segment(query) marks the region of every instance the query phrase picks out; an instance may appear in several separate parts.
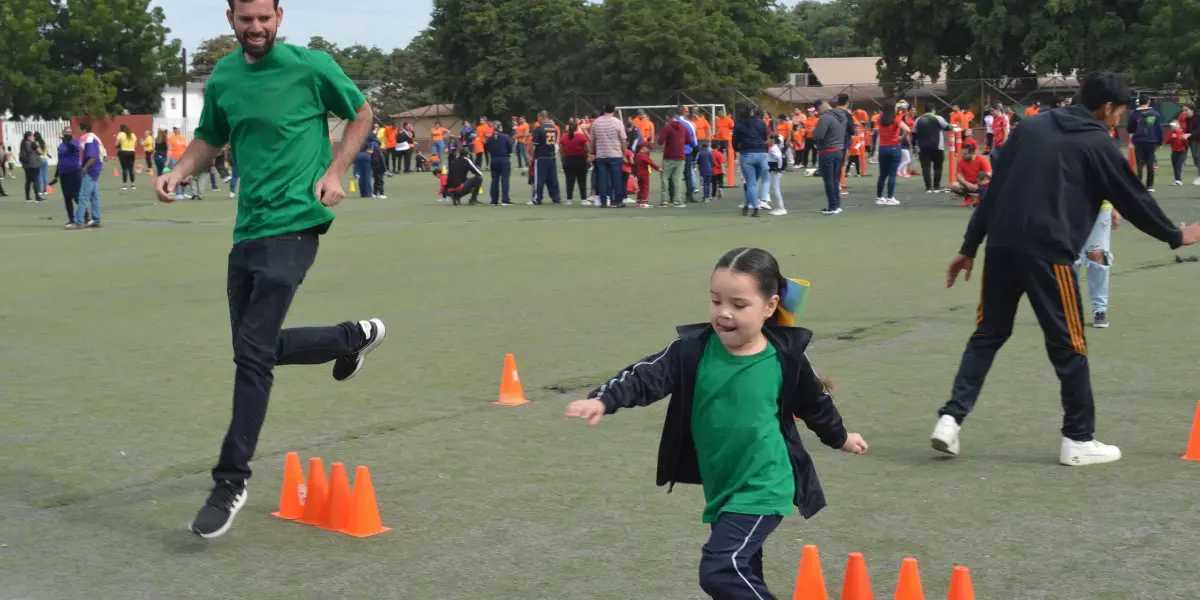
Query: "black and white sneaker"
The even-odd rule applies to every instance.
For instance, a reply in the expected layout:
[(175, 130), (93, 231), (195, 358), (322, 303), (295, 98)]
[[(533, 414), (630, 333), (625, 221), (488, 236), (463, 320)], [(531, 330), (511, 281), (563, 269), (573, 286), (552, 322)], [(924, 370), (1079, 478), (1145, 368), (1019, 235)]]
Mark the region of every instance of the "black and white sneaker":
[(335, 380), (340, 381), (346, 381), (354, 377), (363, 367), (366, 355), (376, 348), (383, 342), (386, 332), (385, 324), (378, 317), (358, 322), (364, 334), (365, 341), (362, 347), (355, 353), (341, 357), (335, 361), (332, 373)]
[(1106, 311), (1097, 311), (1093, 313), (1093, 327), (1098, 328), (1105, 328), (1109, 327), (1109, 321), (1107, 317)]
[(236, 515), (246, 503), (248, 494), (245, 484), (222, 480), (216, 482), (205, 504), (196, 515), (189, 525), (190, 531), (202, 538), (211, 539), (224, 535), (231, 527)]

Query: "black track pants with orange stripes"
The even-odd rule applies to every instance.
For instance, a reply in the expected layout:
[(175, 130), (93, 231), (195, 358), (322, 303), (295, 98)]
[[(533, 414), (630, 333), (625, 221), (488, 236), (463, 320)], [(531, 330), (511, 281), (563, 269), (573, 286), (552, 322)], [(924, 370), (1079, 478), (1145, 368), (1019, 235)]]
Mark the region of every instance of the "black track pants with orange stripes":
[(996, 354), (1011, 335), (1018, 304), (1022, 296), (1028, 296), (1044, 334), (1048, 355), (1060, 380), (1064, 414), (1062, 436), (1079, 441), (1091, 441), (1095, 426), (1095, 411), (1090, 379), (1081, 302), (1077, 277), (1071, 265), (1054, 264), (1013, 249), (990, 247), (986, 250), (983, 268), (981, 298), (976, 315), (976, 329), (968, 343), (953, 385), (951, 398), (940, 411), (938, 415), (953, 415), (960, 424), (974, 407)]

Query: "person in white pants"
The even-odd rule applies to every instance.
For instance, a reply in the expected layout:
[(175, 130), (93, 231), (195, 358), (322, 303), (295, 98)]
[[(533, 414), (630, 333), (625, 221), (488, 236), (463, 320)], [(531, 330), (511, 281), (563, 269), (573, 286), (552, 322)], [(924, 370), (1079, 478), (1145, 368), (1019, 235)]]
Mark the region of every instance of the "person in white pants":
[(1077, 273), (1086, 262), (1089, 296), (1093, 315), (1092, 326), (1098, 328), (1107, 328), (1109, 324), (1107, 309), (1109, 293), (1109, 280), (1113, 259), (1111, 248), (1111, 230), (1119, 228), (1121, 221), (1119, 213), (1115, 211), (1110, 203), (1106, 201), (1102, 204), (1100, 213), (1075, 265)]
[[(781, 147), (782, 141), (780, 137), (773, 135), (768, 138), (769, 193), (777, 203), (777, 207), (771, 210), (769, 214), (773, 216), (782, 216), (787, 214), (781, 191), (781, 181), (786, 165)], [(770, 208), (768, 201), (764, 199), (760, 204)]]

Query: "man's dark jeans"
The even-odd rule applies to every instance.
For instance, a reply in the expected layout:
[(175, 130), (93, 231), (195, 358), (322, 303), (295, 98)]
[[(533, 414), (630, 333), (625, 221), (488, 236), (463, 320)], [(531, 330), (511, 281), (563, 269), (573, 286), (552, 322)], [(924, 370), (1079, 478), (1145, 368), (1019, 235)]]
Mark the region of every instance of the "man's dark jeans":
[(828, 210), (835, 210), (840, 208), (840, 179), (843, 160), (843, 154), (841, 150), (835, 150), (830, 152), (820, 153), (818, 157), (818, 168), (823, 181), (828, 204)]
[(236, 376), (234, 386), (232, 419), (221, 449), (220, 460), (212, 472), (213, 479), (242, 482), (251, 476), (249, 462), (253, 456), (265, 417), (276, 365), (327, 363), (357, 351), (365, 341), (365, 335), (356, 323), (347, 322), (335, 326), (282, 329), (288, 310), (298, 288), (315, 260), (319, 244), (319, 236), (316, 229), (236, 243), (229, 254), (227, 286)]

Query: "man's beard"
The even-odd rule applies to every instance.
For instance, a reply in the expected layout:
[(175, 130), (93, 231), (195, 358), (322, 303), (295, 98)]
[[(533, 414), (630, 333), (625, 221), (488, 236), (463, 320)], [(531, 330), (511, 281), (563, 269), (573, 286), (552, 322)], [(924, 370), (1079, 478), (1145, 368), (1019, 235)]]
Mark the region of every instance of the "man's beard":
[(275, 42), (276, 36), (275, 32), (265, 33), (264, 44), (260, 47), (253, 46), (246, 43), (246, 34), (242, 34), (237, 36), (238, 41), (242, 46), (244, 53), (257, 60), (261, 59), (267, 56), (272, 49)]

